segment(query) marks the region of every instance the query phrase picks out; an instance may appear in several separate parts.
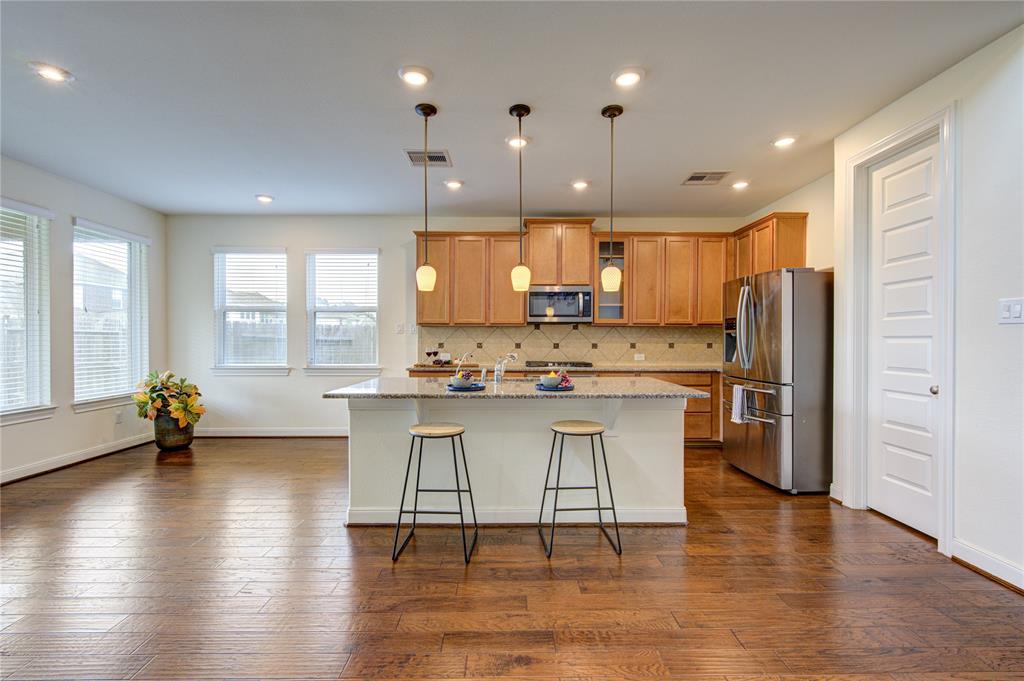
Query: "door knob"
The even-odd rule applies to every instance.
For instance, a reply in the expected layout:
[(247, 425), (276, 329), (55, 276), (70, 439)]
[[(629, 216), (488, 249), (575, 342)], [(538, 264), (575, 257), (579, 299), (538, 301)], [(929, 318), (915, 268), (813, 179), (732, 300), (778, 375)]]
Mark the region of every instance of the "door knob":
[(929, 388), (930, 393), (933, 395), (938, 395), (939, 393), (939, 387), (938, 385), (934, 385)]

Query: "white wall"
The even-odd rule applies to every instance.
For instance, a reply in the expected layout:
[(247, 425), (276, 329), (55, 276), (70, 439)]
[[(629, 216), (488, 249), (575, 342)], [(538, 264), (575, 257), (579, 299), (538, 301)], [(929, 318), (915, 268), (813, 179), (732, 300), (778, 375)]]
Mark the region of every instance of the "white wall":
[(0, 479), (5, 481), (44, 471), (152, 439), (152, 423), (135, 417), (135, 408), (130, 405), (75, 414), (71, 407), (73, 399), (72, 216), (78, 216), (112, 227), (150, 237), (150, 359), (154, 366), (162, 365), (166, 358), (164, 216), (122, 199), (48, 173), (29, 165), (4, 157), (0, 161), (0, 192), (5, 197), (49, 209), (57, 215), (51, 227), (51, 400), (58, 407), (52, 418), (0, 427)]
[(748, 224), (771, 212), (807, 212), (806, 265), (818, 269), (833, 267), (834, 261), (833, 235), (834, 229), (834, 173), (828, 173), (820, 178), (763, 207), (744, 218), (743, 224)]
[[(228, 435), (326, 435), (347, 433), (348, 409), (342, 401), (320, 399), (326, 390), (362, 380), (367, 376), (309, 375), (305, 373), (306, 336), (304, 252), (308, 249), (371, 247), (380, 248), (380, 341), (379, 360), (385, 375), (404, 375), (405, 368), (417, 360), (416, 335), (396, 333), (396, 324), (415, 324), (414, 266), (415, 250), (413, 230), (422, 228), (421, 216), (173, 216), (168, 218), (167, 271), (174, 273), (173, 294), (169, 301), (169, 360), (166, 367), (191, 379), (200, 386), (208, 412), (197, 428), (197, 433)], [(244, 376), (213, 372), (214, 344), (212, 261), (211, 249), (215, 246), (285, 246), (288, 253), (288, 365), (293, 368), (288, 376)], [(617, 218), (616, 229), (629, 230), (729, 231), (735, 228), (735, 218)], [(433, 218), (430, 228), (441, 230), (515, 230), (518, 221), (514, 218)], [(599, 220), (598, 227), (606, 227), (607, 220)]]
[[(1024, 30), (1021, 26), (839, 136), (835, 141), (837, 312), (849, 294), (842, 286), (846, 258), (844, 200), (847, 160), (869, 146), (952, 105), (956, 105), (960, 190), (957, 197), (955, 315), (954, 555), (1024, 587), (1024, 326), (996, 324), (997, 298), (1024, 296), (1024, 91)], [(846, 356), (850, 343), (841, 318), (837, 313), (836, 358)], [(837, 394), (837, 417), (847, 416), (849, 405)], [(837, 479), (837, 492), (844, 495), (843, 480)]]

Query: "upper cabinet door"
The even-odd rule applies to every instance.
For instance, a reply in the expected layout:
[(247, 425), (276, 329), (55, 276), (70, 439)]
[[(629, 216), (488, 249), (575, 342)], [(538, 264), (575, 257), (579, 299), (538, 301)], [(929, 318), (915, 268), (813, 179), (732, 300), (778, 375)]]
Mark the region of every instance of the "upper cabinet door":
[(526, 323), (526, 293), (513, 291), (510, 272), (519, 262), (519, 236), (497, 236), (488, 238), (488, 288), (487, 323), (494, 325), (522, 325)]
[(774, 244), (775, 225), (774, 221), (768, 221), (763, 225), (753, 229), (753, 273), (760, 273), (775, 269)]
[(736, 250), (735, 274), (737, 278), (747, 276), (753, 274), (753, 254), (752, 245), (753, 239), (752, 232), (748, 231), (739, 236), (735, 239)]
[(452, 238), (452, 271), (451, 276), (452, 324), (486, 325), (487, 282), (486, 277), (487, 254), (486, 238), (482, 236), (456, 236)]
[(631, 238), (631, 269), (630, 280), (632, 282), (630, 323), (637, 325), (660, 325), (663, 319), (662, 308), (662, 286), (664, 267), (664, 237), (655, 237), (640, 236)]
[[(595, 306), (593, 312), (593, 324), (624, 325), (629, 324), (629, 298), (627, 294), (631, 288), (630, 275), (631, 271), (629, 239), (617, 239), (611, 242), (594, 235), (594, 264), (593, 273)], [(622, 271), (622, 280), (619, 290), (614, 292), (603, 292), (601, 285), (601, 272), (610, 262)]]
[(697, 324), (723, 324), (722, 311), (723, 285), (727, 276), (727, 238), (701, 237), (697, 241)]
[(531, 246), (528, 263), (531, 273), (531, 285), (557, 285), (559, 281), (559, 231), (560, 225), (555, 223), (534, 223), (529, 225), (528, 232)]
[(672, 237), (665, 237), (665, 301), (664, 324), (694, 324), (694, 298), (696, 259), (695, 239), (691, 237)]
[[(430, 292), (417, 291), (417, 323), (421, 325), (447, 325), (451, 323), (450, 299), (450, 239), (446, 237), (430, 237), (428, 253), (430, 265), (438, 272), (434, 290)], [(424, 263), (424, 239), (418, 236), (416, 266), (418, 267)]]
[(560, 262), (561, 266), (560, 285), (591, 285), (591, 251), (593, 243), (591, 224), (568, 223), (561, 225), (561, 247)]

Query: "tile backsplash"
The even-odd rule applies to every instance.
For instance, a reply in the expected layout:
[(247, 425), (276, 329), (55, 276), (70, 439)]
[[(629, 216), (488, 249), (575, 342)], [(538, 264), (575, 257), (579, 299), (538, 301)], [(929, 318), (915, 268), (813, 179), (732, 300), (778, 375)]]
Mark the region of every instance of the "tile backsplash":
[[(515, 327), (474, 327), (460, 326), (444, 327), (422, 326), (418, 329), (418, 362), (426, 361), (425, 349), (439, 347), (456, 358), (467, 351), (473, 354), (472, 362), (487, 366), (507, 352), (517, 352), (520, 363), (529, 360), (581, 360), (599, 364), (631, 365), (685, 363), (721, 363), (721, 327), (609, 327), (584, 324), (528, 324)], [(636, 361), (633, 356), (639, 352), (645, 356), (644, 361)]]

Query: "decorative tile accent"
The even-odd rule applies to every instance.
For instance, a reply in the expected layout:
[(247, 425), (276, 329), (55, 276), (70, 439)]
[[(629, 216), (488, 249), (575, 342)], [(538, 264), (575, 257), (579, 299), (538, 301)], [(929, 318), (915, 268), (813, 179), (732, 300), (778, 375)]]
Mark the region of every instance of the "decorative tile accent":
[[(707, 363), (716, 364), (722, 360), (717, 349), (722, 329), (710, 327), (621, 327), (563, 324), (531, 324), (517, 327), (418, 327), (419, 358), (428, 347), (436, 347), (457, 356), (468, 351), (473, 353), (474, 361), (484, 366), (492, 365), (496, 359), (510, 351), (518, 352), (520, 362), (531, 360), (553, 361), (580, 360), (603, 364), (622, 365)], [(634, 362), (634, 352), (644, 352), (645, 362)]]

